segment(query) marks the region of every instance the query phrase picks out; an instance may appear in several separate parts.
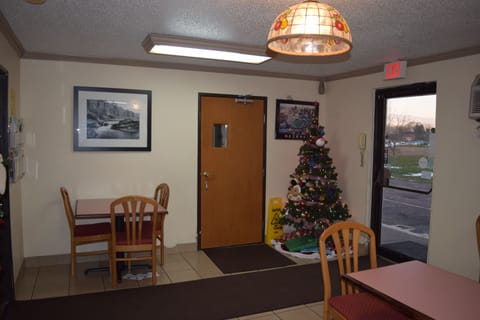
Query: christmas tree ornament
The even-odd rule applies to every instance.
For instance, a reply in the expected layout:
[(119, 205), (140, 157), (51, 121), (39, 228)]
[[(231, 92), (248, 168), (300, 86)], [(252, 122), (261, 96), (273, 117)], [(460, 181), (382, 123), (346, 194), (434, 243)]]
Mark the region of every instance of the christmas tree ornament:
[(287, 199), (290, 201), (297, 202), (301, 200), (302, 198), (302, 194), (299, 192), (295, 190), (291, 190), (287, 195)]
[(322, 138), (320, 138), (316, 140), (315, 144), (319, 147), (323, 147), (325, 144), (325, 140)]

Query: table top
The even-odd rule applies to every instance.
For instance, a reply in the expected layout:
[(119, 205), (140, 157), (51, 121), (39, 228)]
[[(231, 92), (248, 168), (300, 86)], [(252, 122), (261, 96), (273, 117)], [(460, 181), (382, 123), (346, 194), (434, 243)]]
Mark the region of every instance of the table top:
[[(110, 218), (110, 203), (118, 198), (100, 198), (98, 199), (79, 199), (76, 201), (75, 214), (77, 218), (91, 219), (92, 218)], [(169, 212), (160, 205), (158, 205), (158, 213), (163, 213), (165, 214)], [(147, 205), (146, 212), (151, 212), (152, 208), (149, 209), (150, 205)], [(118, 214), (123, 214), (122, 212)]]
[(445, 320), (458, 319), (467, 320), (480, 319), (480, 283), (418, 261), (412, 261), (393, 265), (346, 274), (345, 278), (366, 290), (376, 294), (414, 313), (417, 319), (428, 319)]

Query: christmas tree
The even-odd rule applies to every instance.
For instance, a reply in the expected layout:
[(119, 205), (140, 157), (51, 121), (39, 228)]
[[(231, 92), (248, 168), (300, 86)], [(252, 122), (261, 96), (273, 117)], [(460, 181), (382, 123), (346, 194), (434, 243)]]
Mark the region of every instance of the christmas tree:
[(342, 190), (337, 186), (337, 175), (335, 166), (332, 165), (333, 161), (329, 156), (329, 148), (326, 147), (327, 142), (324, 137), (325, 134), (324, 127), (318, 125), (317, 121), (313, 121), (312, 125), (306, 130), (307, 135), (299, 151), (299, 163), (291, 177), (290, 185), (288, 189), (287, 201), (284, 207), (280, 221), (281, 225), (288, 225), (293, 228), (296, 236), (313, 236), (317, 237), (329, 226), (336, 221), (345, 220), (351, 217), (349, 213), (348, 206), (342, 202), (341, 197)]

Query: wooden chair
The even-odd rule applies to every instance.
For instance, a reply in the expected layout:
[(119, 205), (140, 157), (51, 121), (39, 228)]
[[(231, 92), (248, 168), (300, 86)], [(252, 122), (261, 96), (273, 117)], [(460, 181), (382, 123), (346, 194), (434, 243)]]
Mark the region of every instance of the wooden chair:
[[(163, 265), (164, 263), (164, 226), (165, 214), (163, 213), (158, 216), (157, 222), (157, 226), (155, 230), (157, 239), (159, 243), (158, 247), (160, 248), (160, 264)], [(156, 187), (155, 191), (154, 198), (164, 209), (168, 209), (169, 195), (169, 187), (167, 183), (162, 183)]]
[[(60, 190), (63, 201), (65, 213), (68, 221), (70, 232), (70, 245), (71, 275), (75, 277), (76, 271), (76, 256), (83, 256), (107, 254), (110, 261), (111, 237), (111, 225), (109, 222), (77, 225), (75, 219), (71, 205), (69, 194), (65, 187), (61, 187)], [(102, 250), (77, 252), (77, 246), (95, 243), (99, 243), (102, 242), (107, 242), (108, 246), (108, 250)], [(110, 271), (111, 269), (111, 260), (110, 262)]]
[[(371, 229), (359, 223), (351, 221), (344, 221), (333, 224), (322, 233), (319, 239), (319, 243), (324, 291), (323, 320), (333, 319), (352, 320), (364, 320), (387, 319), (391, 320), (402, 319), (410, 319), (398, 311), (392, 306), (386, 302), (367, 293), (360, 293), (343, 279), (343, 274), (358, 271), (359, 245), (360, 235), (363, 234), (369, 237), (369, 246), (370, 268), (377, 268), (377, 263), (375, 243), (375, 234)], [(337, 255), (341, 286), (341, 296), (331, 296), (331, 281), (327, 257), (327, 242), (329, 242), (329, 247), (333, 244)]]
[[(115, 289), (117, 285), (117, 262), (128, 262), (129, 273), (130, 271), (130, 263), (134, 261), (141, 261), (146, 260), (150, 261), (152, 270), (152, 284), (155, 285), (157, 280), (156, 273), (156, 247), (155, 243), (156, 235), (153, 228), (145, 228), (146, 218), (150, 216), (154, 226), (157, 222), (158, 204), (154, 199), (142, 196), (125, 196), (112, 201), (110, 210), (112, 229), (112, 248), (111, 252), (112, 268), (112, 285)], [(121, 230), (116, 224), (116, 213), (123, 212), (123, 225)], [(137, 255), (132, 255), (135, 253), (142, 253)]]

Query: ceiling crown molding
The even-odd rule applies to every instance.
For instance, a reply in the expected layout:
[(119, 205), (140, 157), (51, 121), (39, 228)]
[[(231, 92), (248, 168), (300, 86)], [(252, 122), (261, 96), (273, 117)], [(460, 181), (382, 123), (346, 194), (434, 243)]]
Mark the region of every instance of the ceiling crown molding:
[(17, 54), (18, 58), (22, 57), (25, 53), (25, 51), (22, 45), (14, 33), (10, 26), (10, 25), (5, 17), (1, 11), (0, 12), (0, 33), (2, 33), (13, 48)]

